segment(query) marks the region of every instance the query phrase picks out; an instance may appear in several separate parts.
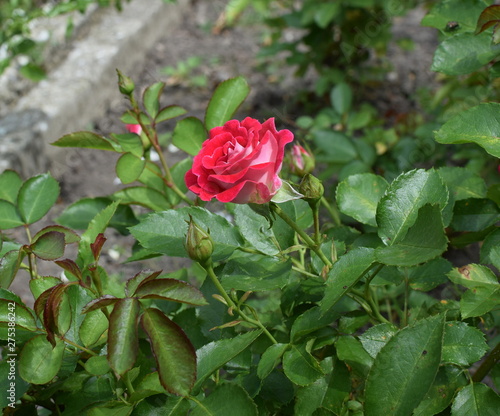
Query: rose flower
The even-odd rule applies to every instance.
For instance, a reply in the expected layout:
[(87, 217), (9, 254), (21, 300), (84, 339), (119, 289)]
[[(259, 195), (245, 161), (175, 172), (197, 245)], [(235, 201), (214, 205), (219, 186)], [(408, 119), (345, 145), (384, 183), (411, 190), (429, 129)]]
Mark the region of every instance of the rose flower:
[(274, 122), (274, 118), (269, 119), (262, 124), (256, 120), (248, 117), (241, 121), (231, 120), (221, 127), (215, 127), (210, 131), (209, 138), (203, 144), (199, 154), (195, 156), (192, 169), (186, 173), (185, 180), (187, 187), (205, 201), (209, 201), (214, 197), (221, 202), (246, 203), (255, 203), (262, 204), (270, 201), (283, 184), (278, 175), (282, 167), (285, 145), (293, 140), (293, 134), (288, 130), (277, 131)]

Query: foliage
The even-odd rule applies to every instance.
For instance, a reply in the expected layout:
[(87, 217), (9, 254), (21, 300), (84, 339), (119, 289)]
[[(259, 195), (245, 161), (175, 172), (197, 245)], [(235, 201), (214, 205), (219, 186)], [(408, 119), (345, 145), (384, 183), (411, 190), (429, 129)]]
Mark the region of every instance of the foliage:
[[(115, 172), (125, 187), (109, 196), (83, 199), (66, 208), (53, 226), (32, 230), (57, 201), (60, 186), (49, 173), (23, 180), (12, 170), (0, 174), (0, 230), (25, 228), (28, 242), (22, 243), (3, 237), (0, 249), (0, 328), (4, 340), (2, 368), (13, 378), (2, 380), (4, 392), (14, 387), (2, 404), (32, 412), (34, 406), (63, 414), (101, 414), (234, 415), (275, 415), (491, 415), (499, 408), (499, 236), (500, 204), (498, 178), (481, 172), (498, 161), (498, 103), (486, 102), (450, 114), (441, 102), (435, 107), (433, 157), (426, 166), (418, 166), (408, 152), (430, 127), (402, 139), (396, 131), (377, 126), (374, 110), (355, 104), (355, 90), (346, 79), (335, 83), (329, 94), (329, 105), (314, 116), (302, 115), (294, 127), (304, 146), (290, 151), (280, 173), (284, 185), (269, 202), (244, 204), (224, 203), (224, 210), (187, 192), (185, 178), (211, 131), (231, 121), (250, 90), (242, 76), (224, 81), (215, 90), (202, 120), (191, 116), (176, 121), (171, 143), (186, 153), (186, 158), (171, 166), (160, 145), (157, 126), (186, 114), (185, 108), (161, 103), (165, 83), (154, 83), (137, 98), (132, 80), (118, 72), (120, 92), (130, 101), (130, 109), (122, 116), (123, 123), (141, 125), (132, 133), (101, 136), (89, 131), (67, 134), (52, 144), (61, 147), (80, 147), (119, 153)], [(432, 5), (423, 23), (441, 29), (443, 37), (436, 51), (433, 68), (448, 74), (447, 83), (489, 69), (492, 83), (497, 52), (495, 33), (496, 11), (480, 0), (443, 0)], [(137, 240), (129, 262), (165, 255), (192, 259), (191, 267), (167, 274), (146, 269), (122, 283), (112, 280), (99, 262), (108, 226)], [(35, 301), (33, 310), (7, 288), (21, 271), (30, 273), (30, 288)], [(64, 271), (64, 278), (38, 275), (38, 261), (52, 261)], [(223, 141), (218, 151), (242, 152), (244, 133)], [(214, 169), (242, 168), (229, 157), (222, 167), (206, 156), (198, 163)], [(452, 254), (475, 249), (477, 262), (455, 261)], [(446, 154), (474, 154), (466, 164)], [(68, 243), (79, 247), (74, 258), (65, 257)], [(309, 22), (324, 23), (324, 15), (313, 14)], [(274, 130), (258, 138), (272, 144)], [(255, 151), (249, 159), (262, 163), (262, 155)], [(362, 1), (355, 4), (368, 7), (379, 3)]]
[[(122, 0), (76, 0), (60, 1), (38, 0), (4, 0), (0, 5), (0, 74), (13, 62), (14, 58), (22, 56), (27, 58), (27, 62), (22, 64), (19, 70), (22, 75), (29, 79), (36, 81), (44, 78), (45, 74), (42, 50), (47, 40), (40, 41), (33, 38), (31, 30), (31, 23), (35, 20), (53, 17), (60, 15), (68, 15), (72, 12), (84, 13), (90, 5), (95, 3), (102, 7), (113, 4), (119, 11), (122, 7)], [(72, 19), (68, 18), (66, 33), (70, 35), (72, 28)]]

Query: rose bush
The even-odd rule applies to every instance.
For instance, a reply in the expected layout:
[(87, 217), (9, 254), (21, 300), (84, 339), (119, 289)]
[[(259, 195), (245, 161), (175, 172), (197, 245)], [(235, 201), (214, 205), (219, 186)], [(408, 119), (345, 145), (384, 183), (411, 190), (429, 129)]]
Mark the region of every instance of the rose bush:
[(248, 117), (242, 121), (234, 120), (227, 121), (223, 126), (211, 129), (208, 139), (204, 142), (200, 151), (194, 158), (192, 169), (185, 174), (186, 187), (205, 201), (209, 201), (214, 198), (222, 202), (231, 202), (240, 204), (249, 203), (268, 203), (280, 188), (282, 183), (278, 175), (282, 167), (285, 145), (293, 140), (293, 134), (287, 129), (276, 131), (274, 118), (269, 119), (263, 123)]

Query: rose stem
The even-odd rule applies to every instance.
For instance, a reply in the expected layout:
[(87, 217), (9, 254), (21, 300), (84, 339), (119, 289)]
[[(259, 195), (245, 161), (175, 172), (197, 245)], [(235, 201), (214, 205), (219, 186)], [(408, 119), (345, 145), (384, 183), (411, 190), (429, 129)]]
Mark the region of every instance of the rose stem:
[(274, 344), (278, 343), (276, 340), (263, 324), (258, 320), (249, 317), (243, 312), (239, 308), (228, 295), (225, 290), (222, 286), (217, 277), (213, 269), (211, 262), (206, 262), (205, 264), (199, 263), (206, 271), (208, 275), (224, 299), (227, 305), (238, 313), (243, 320), (256, 326), (261, 329), (272, 342)]
[(313, 240), (292, 220), (277, 204), (270, 204), (270, 208), (286, 222), (304, 241), (308, 245), (310, 249), (314, 251), (327, 267), (330, 268), (332, 267), (332, 263), (324, 254)]

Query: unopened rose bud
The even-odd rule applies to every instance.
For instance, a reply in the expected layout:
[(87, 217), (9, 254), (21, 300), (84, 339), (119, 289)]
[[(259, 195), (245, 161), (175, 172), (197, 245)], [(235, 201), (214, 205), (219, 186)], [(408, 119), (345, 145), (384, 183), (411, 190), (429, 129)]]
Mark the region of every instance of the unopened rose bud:
[(130, 133), (134, 133), (138, 135), (141, 135), (142, 131), (142, 128), (140, 124), (126, 124), (126, 128)]
[(213, 252), (213, 242), (208, 232), (201, 229), (194, 221), (190, 215), (190, 220), (188, 223), (188, 229), (186, 237), (185, 247), (189, 257), (193, 260), (203, 264), (207, 262), (210, 259)]
[(129, 77), (125, 76), (118, 70), (117, 71), (118, 77), (118, 81), (119, 89), (122, 94), (128, 95), (130, 96), (133, 92), (135, 88), (135, 86), (133, 82)]
[(315, 161), (312, 155), (300, 145), (295, 145), (292, 147), (291, 158), (291, 169), (293, 173), (299, 176), (303, 176), (312, 172), (315, 166)]
[(312, 175), (307, 173), (303, 178), (299, 186), (299, 192), (304, 196), (304, 200), (310, 203), (314, 203), (318, 201), (323, 196), (324, 192), (324, 188), (320, 180)]

